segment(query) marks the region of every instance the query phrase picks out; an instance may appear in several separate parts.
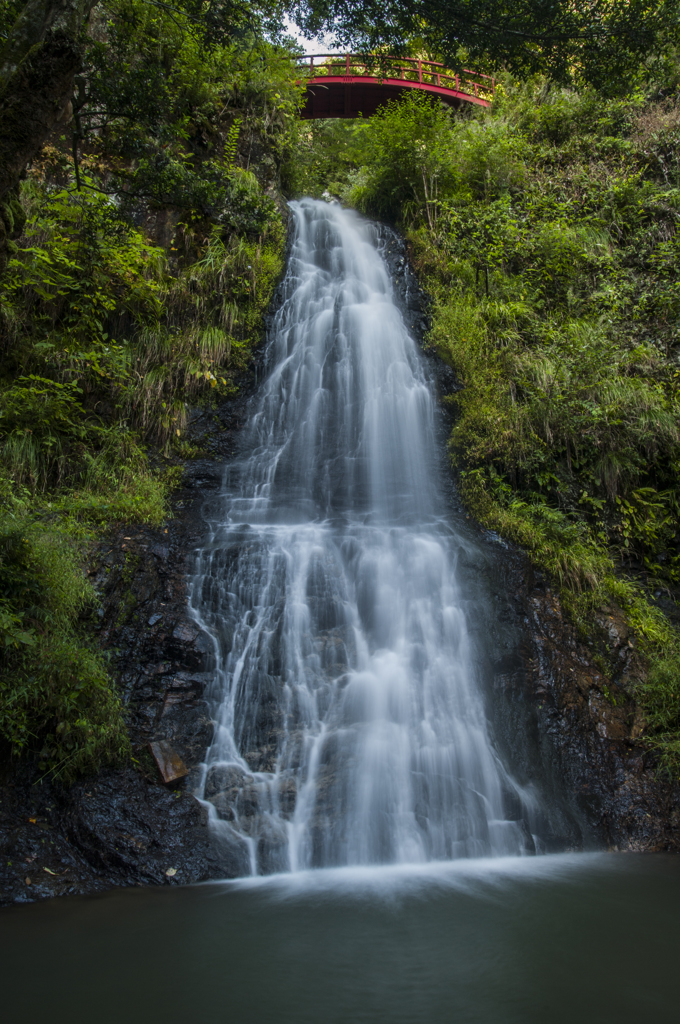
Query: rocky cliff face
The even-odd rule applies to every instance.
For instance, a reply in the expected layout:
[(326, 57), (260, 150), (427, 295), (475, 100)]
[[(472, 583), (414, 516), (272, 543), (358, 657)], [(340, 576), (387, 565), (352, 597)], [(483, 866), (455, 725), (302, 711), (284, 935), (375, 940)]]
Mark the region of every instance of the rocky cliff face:
[[(221, 463), (230, 456), (255, 379), (254, 373), (243, 385), (241, 397), (216, 411), (194, 413), (193, 431), (212, 457), (186, 464), (182, 487), (173, 494), (173, 516), (160, 530), (139, 526), (118, 530), (96, 547), (89, 573), (99, 596), (93, 626), (102, 646), (112, 654), (124, 696), (133, 751), (133, 763), (79, 781), (70, 789), (41, 778), (34, 766), (20, 763), (8, 766), (0, 779), (0, 903), (23, 902), (56, 895), (97, 892), (117, 885), (184, 884), (222, 875), (223, 869), (211, 847), (205, 810), (192, 796), (192, 769), (201, 762), (213, 731), (203, 691), (211, 677), (212, 644), (187, 614), (187, 582), (194, 550), (203, 537), (202, 503), (222, 483)], [(161, 755), (166, 751), (173, 757), (179, 777), (165, 781), (158, 763), (172, 776)]]
[[(212, 735), (210, 708), (202, 695), (213, 675), (212, 643), (187, 614), (187, 586), (195, 551), (203, 538), (202, 505), (221, 485), (223, 464), (233, 453), (261, 367), (254, 366), (238, 398), (213, 411), (195, 412), (190, 431), (210, 457), (186, 464), (182, 487), (174, 495), (174, 517), (160, 530), (140, 527), (117, 531), (96, 549), (90, 572), (100, 597), (94, 626), (103, 646), (113, 653), (127, 707), (134, 759), (130, 766), (108, 770), (68, 788), (43, 780), (30, 765), (11, 765), (0, 780), (0, 902), (23, 902), (56, 895), (96, 892), (118, 885), (185, 884), (234, 873), (235, 868), (212, 843), (204, 809), (191, 795), (196, 773)], [(654, 754), (644, 746), (643, 721), (631, 691), (644, 667), (618, 609), (603, 609), (593, 623), (593, 637), (580, 637), (567, 619), (549, 582), (535, 573), (524, 554), (468, 523), (481, 557), (461, 572), (484, 576), (491, 602), (483, 628), (487, 639), (489, 710), (496, 738), (519, 780), (546, 795), (555, 848), (604, 848), (641, 851), (680, 850), (680, 786), (659, 775)], [(420, 337), (427, 326), (426, 302), (410, 269), (404, 244), (396, 234), (385, 232), (385, 252), (408, 325)], [(427, 356), (442, 396), (457, 387), (451, 371), (432, 356)]]
[[(603, 608), (594, 615), (590, 635), (581, 636), (562, 610), (558, 593), (543, 575), (535, 571), (525, 554), (492, 533), (475, 527), (467, 518), (481, 554), (472, 565), (460, 567), (472, 578), (483, 572), (492, 603), (480, 628), (488, 653), (488, 709), (498, 743), (518, 780), (545, 794), (552, 818), (549, 828), (554, 837), (554, 848), (597, 848), (631, 852), (680, 851), (680, 784), (660, 772), (657, 757), (645, 741), (644, 717), (635, 702), (634, 689), (646, 669), (620, 608)], [(387, 232), (385, 250), (405, 318), (417, 338), (427, 329), (427, 298), (420, 292), (400, 236)], [(426, 354), (441, 397), (459, 388), (452, 371), (431, 353)], [(451, 492), (451, 505), (455, 509), (459, 499)]]
[[(497, 727), (506, 747), (517, 749), (517, 733), (512, 730), (521, 723), (526, 735), (524, 752), (519, 757), (526, 779), (558, 780), (574, 818), (581, 822), (583, 846), (623, 851), (649, 852), (680, 849), (680, 786), (660, 773), (655, 753), (645, 745), (643, 717), (632, 693), (636, 681), (645, 670), (619, 609), (604, 608), (594, 616), (591, 639), (580, 637), (561, 609), (559, 598), (546, 580), (535, 578), (522, 553), (509, 551), (499, 572), (508, 593), (513, 594), (512, 611), (522, 636), (513, 661), (497, 665), (493, 681)], [(615, 666), (613, 671), (602, 671), (606, 662)]]

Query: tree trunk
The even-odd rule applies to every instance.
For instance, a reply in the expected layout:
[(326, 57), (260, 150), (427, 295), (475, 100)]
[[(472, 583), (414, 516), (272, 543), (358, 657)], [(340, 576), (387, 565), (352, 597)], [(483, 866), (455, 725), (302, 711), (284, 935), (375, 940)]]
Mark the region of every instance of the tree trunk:
[(36, 156), (59, 120), (63, 117), (72, 94), (74, 77), (81, 65), (84, 46), (84, 31), (95, 0), (29, 0), (14, 26), (0, 54), (0, 270), (6, 260), (8, 242), (19, 235), (24, 222), (18, 202), (18, 185), (28, 162)]

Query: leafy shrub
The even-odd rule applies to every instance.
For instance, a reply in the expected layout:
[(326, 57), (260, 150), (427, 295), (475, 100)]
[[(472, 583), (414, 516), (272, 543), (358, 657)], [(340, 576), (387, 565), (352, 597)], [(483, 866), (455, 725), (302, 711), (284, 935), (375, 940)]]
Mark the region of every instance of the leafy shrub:
[(644, 686), (640, 687), (637, 693), (638, 700), (645, 712), (648, 723), (652, 730), (651, 743), (660, 753), (662, 767), (677, 777), (680, 770), (680, 655), (677, 651), (653, 662)]
[(74, 382), (61, 383), (32, 375), (15, 379), (11, 387), (0, 395), (0, 456), (16, 483), (29, 485), (32, 490), (43, 489), (50, 484), (59, 484), (68, 473), (67, 464), (70, 459), (77, 460), (76, 449), (82, 448), (88, 436), (88, 428), (84, 420), (84, 411), (78, 400), (81, 391)]
[(642, 695), (642, 703), (647, 710), (647, 714), (650, 725), (663, 733), (671, 733), (680, 731), (680, 659), (669, 657), (656, 662), (650, 671)]
[(237, 168), (230, 176), (225, 191), (225, 197), (222, 209), (217, 218), (217, 222), (231, 234), (256, 238), (268, 232), (278, 219), (278, 212), (274, 200), (263, 192), (255, 176), (250, 172)]
[(344, 175), (343, 199), (369, 214), (393, 217), (406, 229), (419, 277), (433, 299), (429, 344), (452, 366), (462, 387), (449, 399), (456, 413), (450, 440), (451, 457), (460, 474), (462, 497), (481, 522), (526, 547), (533, 561), (561, 584), (564, 604), (587, 631), (593, 607), (614, 601), (624, 609), (651, 664), (658, 664), (639, 697), (665, 762), (680, 764), (680, 722), (675, 714), (675, 652), (680, 650), (680, 636), (649, 597), (655, 587), (675, 594), (680, 583), (680, 392), (678, 333), (680, 303), (677, 222), (680, 202), (673, 146), (679, 119), (674, 101), (645, 102), (638, 96), (609, 102), (594, 93), (562, 90), (536, 78), (517, 86), (505, 77), (490, 110), (454, 117), (421, 96), (390, 104), (371, 121), (347, 132), (355, 167), (343, 170), (342, 151), (327, 173)]
[[(127, 744), (120, 705), (105, 662), (80, 620), (93, 596), (82, 575), (85, 538), (116, 521), (161, 524), (169, 514), (168, 496), (182, 468), (151, 469), (158, 457), (192, 449), (182, 437), (189, 403), (229, 396), (261, 335), (265, 312), (282, 268), (285, 235), (281, 213), (270, 195), (297, 116), (302, 87), (289, 48), (265, 42), (260, 15), (239, 8), (220, 15), (153, 8), (138, 0), (113, 1), (95, 14), (73, 100), (73, 114), (33, 162), (17, 203), (13, 197), (5, 213), (19, 237), (0, 283), (0, 734), (15, 753), (38, 754), (45, 769), (66, 778), (123, 754)], [(9, 25), (11, 3), (0, 15), (0, 37)]]
[(17, 755), (27, 752), (38, 754), (45, 769), (65, 779), (124, 755), (128, 746), (119, 698), (106, 669), (102, 654), (89, 648), (78, 631), (77, 618), (94, 596), (84, 577), (77, 547), (65, 534), (26, 521), (4, 518), (0, 524), (0, 734)]

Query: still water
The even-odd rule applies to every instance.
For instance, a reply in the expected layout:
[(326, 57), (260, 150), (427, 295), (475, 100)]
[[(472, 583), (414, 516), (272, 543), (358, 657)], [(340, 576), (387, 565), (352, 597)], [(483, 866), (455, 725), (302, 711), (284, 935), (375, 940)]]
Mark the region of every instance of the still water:
[(636, 1024), (677, 1020), (680, 1012), (677, 957), (680, 928), (680, 861), (671, 857), (602, 854), (468, 860), (416, 867), (347, 868), (247, 879), (195, 887), (115, 891), (100, 897), (63, 899), (0, 911), (0, 989), (3, 1024), (120, 1024), (355, 1024), (535, 1024)]

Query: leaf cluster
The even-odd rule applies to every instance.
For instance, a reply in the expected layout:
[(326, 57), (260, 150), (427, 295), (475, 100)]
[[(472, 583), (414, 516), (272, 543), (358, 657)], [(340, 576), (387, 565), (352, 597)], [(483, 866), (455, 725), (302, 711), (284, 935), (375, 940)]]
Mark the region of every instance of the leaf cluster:
[(401, 53), (416, 45), (458, 70), (469, 60), (478, 69), (495, 73), (501, 67), (523, 79), (540, 73), (561, 84), (588, 84), (614, 94), (631, 89), (638, 82), (648, 80), (673, 61), (678, 43), (679, 10), (677, 0), (592, 0), (586, 5), (557, 0), (553, 4), (540, 0), (405, 0), (300, 0), (295, 6), (297, 23), (311, 36), (331, 28), (341, 46)]
[(190, 404), (230, 396), (262, 333), (263, 318), (282, 268), (285, 231), (280, 210), (272, 195), (281, 163), (288, 149), (301, 91), (290, 48), (266, 42), (261, 33), (263, 18), (279, 7), (233, 3), (158, 5), (112, 2), (95, 9), (83, 68), (73, 91), (73, 119), (60, 128), (30, 169), (20, 197), (27, 218), (0, 283), (0, 741), (14, 754), (35, 756), (45, 771), (66, 779), (124, 755), (128, 747), (120, 702), (109, 665), (88, 635), (86, 616), (94, 595), (82, 576), (88, 537), (116, 522), (161, 524), (169, 515), (168, 496), (181, 467), (156, 468), (192, 449), (183, 436)]
[(94, 596), (83, 576), (80, 550), (64, 534), (45, 527), (27, 518), (4, 515), (0, 523), (0, 733), (15, 755), (30, 751), (37, 755), (41, 769), (65, 780), (123, 756), (129, 750), (120, 700), (111, 688), (105, 658), (84, 640), (77, 618)]
[[(594, 608), (613, 601), (625, 609), (649, 658), (676, 661), (680, 640), (657, 606), (657, 598), (671, 599), (680, 585), (680, 306), (678, 302), (678, 191), (672, 146), (677, 128), (675, 103), (636, 95), (622, 101), (559, 89), (539, 79), (519, 85), (508, 79), (499, 87), (492, 111), (454, 117), (416, 94), (386, 107), (367, 124), (343, 127), (355, 165), (328, 165), (336, 194), (362, 211), (397, 221), (408, 234), (416, 268), (433, 301), (428, 342), (453, 368), (461, 386), (450, 399), (455, 418), (449, 445), (467, 507), (487, 526), (525, 546), (536, 563), (558, 580), (574, 617), (588, 630)], [(653, 685), (644, 700), (652, 730), (658, 728)], [(664, 727), (663, 751), (670, 752), (672, 726)]]

